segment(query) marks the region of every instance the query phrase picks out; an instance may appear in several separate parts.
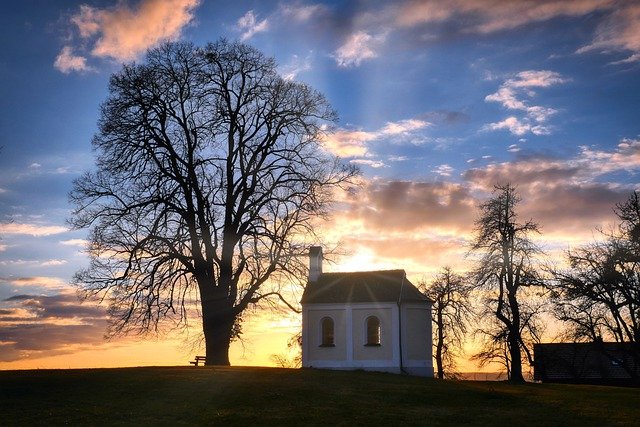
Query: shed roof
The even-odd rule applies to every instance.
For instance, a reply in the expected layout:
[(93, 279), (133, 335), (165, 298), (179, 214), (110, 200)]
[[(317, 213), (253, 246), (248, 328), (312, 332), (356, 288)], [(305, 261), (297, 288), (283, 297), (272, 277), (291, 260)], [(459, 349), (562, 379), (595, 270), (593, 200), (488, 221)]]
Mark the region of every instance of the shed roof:
[(372, 302), (396, 302), (400, 300), (404, 302), (426, 302), (430, 300), (420, 292), (407, 278), (404, 270), (386, 270), (382, 271), (351, 272), (343, 273), (322, 273), (315, 282), (309, 282), (306, 287), (301, 300), (301, 304), (320, 303), (349, 303)]

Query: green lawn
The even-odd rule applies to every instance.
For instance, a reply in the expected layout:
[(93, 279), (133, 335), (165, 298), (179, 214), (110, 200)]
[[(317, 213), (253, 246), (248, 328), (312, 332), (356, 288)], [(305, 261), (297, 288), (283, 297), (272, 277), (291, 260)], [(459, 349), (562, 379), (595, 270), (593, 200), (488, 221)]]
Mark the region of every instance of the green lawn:
[(0, 425), (214, 425), (387, 425), (483, 425), (488, 426), (559, 425), (640, 425), (640, 389), (609, 387), (536, 384), (514, 385), (502, 382), (444, 381), (380, 373), (277, 369), (273, 368), (154, 367), (141, 368), (70, 370), (0, 371)]

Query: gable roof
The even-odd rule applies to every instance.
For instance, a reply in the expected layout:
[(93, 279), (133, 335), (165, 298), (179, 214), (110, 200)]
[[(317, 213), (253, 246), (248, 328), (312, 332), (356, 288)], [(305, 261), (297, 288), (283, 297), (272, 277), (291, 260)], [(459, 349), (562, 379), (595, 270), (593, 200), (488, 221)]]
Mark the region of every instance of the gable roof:
[(406, 278), (405, 270), (385, 270), (379, 271), (336, 273), (322, 273), (315, 282), (309, 282), (306, 287), (301, 300), (301, 304), (320, 303), (349, 303), (372, 302), (410, 302), (426, 302), (430, 300), (425, 296)]

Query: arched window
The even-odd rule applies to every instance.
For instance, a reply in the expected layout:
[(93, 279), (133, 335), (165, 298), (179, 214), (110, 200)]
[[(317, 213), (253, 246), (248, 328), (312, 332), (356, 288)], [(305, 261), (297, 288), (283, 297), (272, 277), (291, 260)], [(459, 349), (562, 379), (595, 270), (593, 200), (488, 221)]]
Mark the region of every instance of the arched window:
[(380, 320), (375, 316), (369, 316), (366, 321), (367, 338), (366, 343), (367, 346), (379, 346), (381, 343), (381, 327)]
[(326, 347), (331, 347), (335, 346), (334, 339), (334, 322), (332, 318), (328, 317), (324, 317), (321, 321), (321, 346)]

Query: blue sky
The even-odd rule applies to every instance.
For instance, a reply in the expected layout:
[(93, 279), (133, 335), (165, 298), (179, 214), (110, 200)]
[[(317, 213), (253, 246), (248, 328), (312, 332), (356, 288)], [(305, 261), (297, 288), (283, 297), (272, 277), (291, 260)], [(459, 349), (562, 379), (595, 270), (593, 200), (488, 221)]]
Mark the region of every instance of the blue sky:
[[(638, 186), (640, 151), (640, 4), (633, 1), (434, 1), (263, 1), (153, 0), (57, 2), (23, 0), (5, 5), (0, 21), (3, 49), (0, 55), (0, 297), (0, 367), (83, 365), (74, 355), (81, 351), (143, 345), (134, 343), (103, 343), (104, 312), (77, 305), (67, 284), (74, 272), (88, 262), (82, 252), (85, 231), (70, 231), (65, 222), (71, 210), (66, 198), (73, 179), (94, 165), (90, 142), (96, 127), (101, 102), (106, 98), (109, 76), (125, 62), (143, 60), (145, 50), (164, 40), (188, 40), (200, 45), (223, 37), (246, 41), (276, 59), (283, 77), (304, 81), (325, 94), (341, 118), (324, 142), (327, 149), (362, 168), (364, 185), (356, 196), (347, 197), (323, 232), (330, 239), (341, 240), (350, 254), (333, 269), (404, 268), (415, 278), (427, 276), (446, 263), (464, 271), (469, 261), (464, 258), (478, 201), (488, 196), (494, 183), (516, 183), (523, 198), (521, 213), (542, 225), (541, 243), (552, 253), (592, 240), (595, 228), (613, 222), (612, 208)], [(297, 320), (284, 324), (277, 317), (267, 316), (246, 333), (258, 335), (263, 324), (290, 334)], [(249, 364), (269, 360), (255, 349), (242, 360)], [(182, 363), (181, 350), (174, 350), (168, 362)]]

